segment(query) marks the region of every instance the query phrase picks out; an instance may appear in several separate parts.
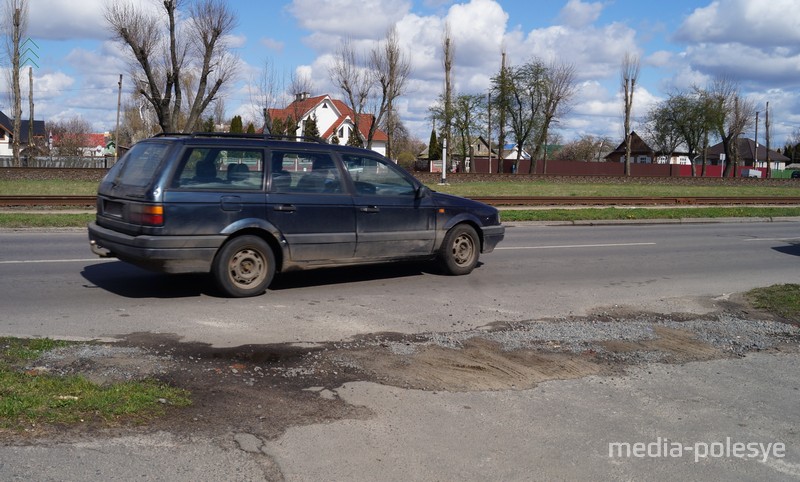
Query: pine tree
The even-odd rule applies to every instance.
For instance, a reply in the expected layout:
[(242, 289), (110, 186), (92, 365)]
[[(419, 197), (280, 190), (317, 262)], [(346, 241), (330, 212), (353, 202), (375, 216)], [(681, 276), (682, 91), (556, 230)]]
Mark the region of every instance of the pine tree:
[(204, 119), (204, 120), (201, 125), (201, 127), (200, 131), (203, 132), (215, 132), (215, 125), (213, 117), (209, 116)]
[(255, 134), (255, 128), (252, 122), (250, 124), (249, 122), (246, 131), (247, 134)]
[(320, 134), (317, 123), (316, 116), (312, 115), (305, 122), (302, 136), (308, 138), (316, 139), (320, 137)]
[(428, 147), (428, 156), (429, 160), (440, 160), (442, 151), (439, 145), (436, 134), (435, 129), (432, 129)]
[(352, 129), (348, 138), (346, 145), (356, 147), (364, 147), (363, 141), (358, 131), (354, 129)]
[(232, 118), (230, 125), (230, 133), (235, 133), (239, 134), (243, 133), (243, 122), (241, 116), (237, 115)]
[(293, 118), (290, 115), (285, 122), (285, 135), (291, 137), (296, 137), (298, 128), (297, 124)]

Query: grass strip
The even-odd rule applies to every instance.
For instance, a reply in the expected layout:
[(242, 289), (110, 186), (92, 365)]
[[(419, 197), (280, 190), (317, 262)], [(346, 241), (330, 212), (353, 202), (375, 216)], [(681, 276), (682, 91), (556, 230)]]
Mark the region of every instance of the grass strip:
[(123, 421), (143, 422), (162, 415), (169, 406), (187, 406), (191, 404), (189, 392), (169, 386), (156, 380), (129, 381), (100, 386), (80, 376), (58, 376), (40, 372), (36, 370), (25, 371), (21, 368), (27, 361), (36, 360), (43, 352), (68, 343), (44, 339), (32, 339), (1, 338), (0, 343), (0, 429), (20, 430), (40, 424), (72, 424), (88, 422), (99, 422), (107, 425)]
[(69, 180), (50, 179), (52, 180), (0, 180), (0, 193), (11, 196), (34, 195), (96, 195), (99, 182), (93, 181)]
[(86, 227), (89, 222), (95, 219), (95, 213), (67, 213), (49, 212), (40, 214), (38, 213), (26, 213), (0, 212), (0, 228), (6, 228), (10, 229), (19, 228), (51, 228), (74, 227)]
[(754, 289), (747, 293), (747, 299), (754, 307), (768, 311), (785, 319), (800, 322), (800, 284), (780, 284), (767, 287)]
[(763, 196), (792, 197), (800, 195), (800, 182), (795, 186), (770, 186), (754, 183), (750, 185), (701, 185), (657, 183), (649, 184), (640, 182), (622, 183), (559, 183), (547, 181), (511, 181), (497, 182), (474, 182), (456, 183), (449, 185), (430, 185), (431, 189), (441, 192), (469, 197), (494, 196), (544, 196), (585, 197), (589, 196), (604, 197), (632, 196), (637, 197), (702, 197), (706, 196), (723, 197), (758, 197)]
[(800, 216), (800, 208), (786, 207), (719, 207), (697, 208), (612, 208), (544, 209), (528, 210), (524, 209), (502, 210), (501, 217), (504, 222), (511, 221), (580, 221), (603, 220), (648, 220), (698, 218), (760, 217), (768, 218), (777, 217), (791, 217)]

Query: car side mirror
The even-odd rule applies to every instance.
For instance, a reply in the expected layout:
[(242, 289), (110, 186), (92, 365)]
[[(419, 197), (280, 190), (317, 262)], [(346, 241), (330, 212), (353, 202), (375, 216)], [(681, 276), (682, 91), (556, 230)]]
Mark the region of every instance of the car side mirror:
[(431, 189), (424, 185), (421, 185), (417, 188), (416, 193), (416, 198), (419, 199), (430, 196), (431, 194)]

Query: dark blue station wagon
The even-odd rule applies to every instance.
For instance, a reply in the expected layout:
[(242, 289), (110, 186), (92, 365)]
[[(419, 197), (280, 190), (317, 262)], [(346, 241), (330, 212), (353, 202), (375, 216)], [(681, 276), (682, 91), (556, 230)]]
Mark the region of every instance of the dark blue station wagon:
[(479, 253), (490, 253), (505, 234), (496, 208), (475, 201), (432, 191), (384, 156), (369, 150), (321, 143), (280, 140), (267, 136), (195, 134), (187, 135), (160, 135), (137, 143), (109, 171), (98, 188), (96, 220), (88, 225), (91, 250), (102, 257), (115, 257), (138, 266), (165, 273), (211, 273), (222, 292), (235, 298), (263, 294), (276, 273), (299, 269), (427, 258), (436, 261), (446, 275), (466, 275), (478, 264)]

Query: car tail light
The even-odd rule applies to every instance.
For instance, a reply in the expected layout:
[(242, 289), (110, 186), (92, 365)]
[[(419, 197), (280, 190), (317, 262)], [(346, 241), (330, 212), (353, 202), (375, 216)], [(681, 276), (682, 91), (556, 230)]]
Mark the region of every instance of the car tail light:
[(163, 205), (131, 205), (130, 221), (135, 224), (139, 224), (145, 226), (162, 226), (164, 223), (164, 209)]

